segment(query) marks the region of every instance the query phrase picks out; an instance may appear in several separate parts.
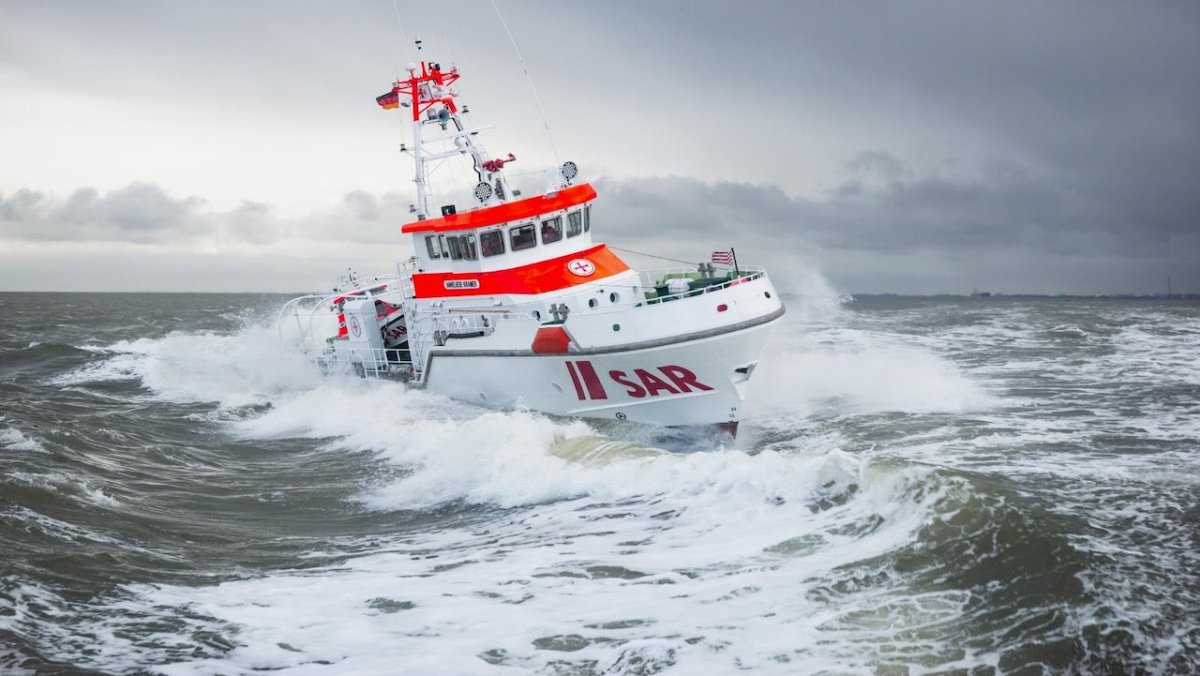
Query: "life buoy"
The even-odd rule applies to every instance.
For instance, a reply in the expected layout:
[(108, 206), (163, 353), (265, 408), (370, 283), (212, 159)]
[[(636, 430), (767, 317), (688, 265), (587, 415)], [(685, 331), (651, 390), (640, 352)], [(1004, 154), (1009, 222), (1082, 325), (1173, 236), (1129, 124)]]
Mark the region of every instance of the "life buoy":
[(337, 337), (340, 339), (348, 338), (349, 332), (346, 320), (344, 308), (344, 298), (339, 298), (335, 303), (337, 313), (338, 327), (338, 332)]

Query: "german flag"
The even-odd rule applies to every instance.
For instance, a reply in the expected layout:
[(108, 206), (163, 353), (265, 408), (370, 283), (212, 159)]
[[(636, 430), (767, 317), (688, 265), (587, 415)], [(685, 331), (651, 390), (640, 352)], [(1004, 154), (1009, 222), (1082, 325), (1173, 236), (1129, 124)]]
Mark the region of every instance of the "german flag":
[(393, 90), (375, 98), (377, 102), (383, 109), (394, 109), (399, 107), (399, 98), (397, 90)]

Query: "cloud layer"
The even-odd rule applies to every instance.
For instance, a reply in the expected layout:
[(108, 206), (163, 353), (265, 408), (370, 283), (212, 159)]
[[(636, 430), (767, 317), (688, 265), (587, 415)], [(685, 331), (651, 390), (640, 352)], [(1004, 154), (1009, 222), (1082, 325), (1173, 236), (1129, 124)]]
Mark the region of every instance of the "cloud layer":
[(18, 241), (61, 242), (111, 242), (181, 246), (209, 245), (230, 247), (242, 244), (268, 244), (287, 239), (338, 240), (365, 242), (378, 241), (388, 223), (395, 224), (407, 209), (407, 201), (395, 192), (377, 196), (360, 191), (346, 193), (340, 202), (298, 217), (283, 217), (268, 203), (246, 200), (231, 210), (214, 209), (208, 200), (197, 196), (173, 197), (162, 186), (141, 182), (103, 193), (91, 187), (80, 188), (63, 197), (23, 188), (7, 197), (0, 193), (0, 238)]
[[(678, 177), (603, 178), (597, 181), (596, 236), (622, 248), (689, 260), (703, 260), (713, 248), (736, 246), (745, 262), (768, 262), (783, 271), (800, 265), (820, 268), (844, 291), (931, 293), (962, 292), (976, 286), (1006, 292), (1158, 291), (1164, 274), (1173, 274), (1177, 288), (1200, 287), (1200, 232), (1182, 223), (1147, 223), (1136, 238), (1128, 237), (1128, 217), (1074, 185), (1057, 183), (1016, 166), (995, 162), (968, 172), (920, 172), (881, 150), (855, 156), (846, 166), (846, 180), (815, 199), (791, 195), (778, 186)], [(162, 260), (208, 251), (250, 260), (256, 255), (293, 259), (294, 273), (281, 280), (258, 276), (247, 288), (254, 290), (294, 289), (305, 280), (334, 275), (345, 264), (372, 263), (382, 272), (412, 251), (398, 229), (409, 218), (407, 201), (398, 193), (347, 192), (338, 202), (297, 217), (281, 217), (271, 205), (248, 200), (232, 210), (215, 210), (201, 196), (175, 197), (158, 185), (138, 183), (105, 193), (83, 187), (62, 198), (25, 189), (0, 198), (0, 239), (42, 245), (42, 252), (83, 243), (154, 247), (152, 255)]]
[[(1200, 170), (1200, 4), (1079, 0), (947, 5), (933, 1), (808, 4), (765, 1), (542, 3), (500, 2), (542, 98), (535, 104), (522, 68), (490, 7), (468, 0), (403, 5), (399, 14), (387, 3), (244, 3), (220, 0), (196, 6), (135, 1), (117, 4), (8, 3), (0, 27), (0, 133), (0, 289), (25, 283), (24, 260), (71, 270), (136, 246), (155, 255), (294, 256), (290, 271), (313, 261), (405, 247), (396, 228), (407, 216), (410, 170), (394, 150), (408, 135), (395, 112), (379, 112), (372, 100), (415, 54), (410, 38), (425, 36), (426, 56), (463, 67), (462, 91), (495, 154), (516, 153), (521, 171), (571, 158), (600, 183), (606, 232), (626, 244), (691, 258), (725, 242), (785, 266), (799, 258), (823, 268), (843, 290), (917, 292), (970, 290), (1151, 292), (1161, 290), (1170, 274), (1178, 287), (1200, 292), (1200, 192), (1194, 185)], [(542, 108), (564, 157), (556, 158), (542, 123)], [(110, 283), (150, 284), (117, 270)], [(198, 263), (190, 282), (205, 289), (205, 263)], [(251, 274), (245, 288), (262, 288), (273, 279)]]

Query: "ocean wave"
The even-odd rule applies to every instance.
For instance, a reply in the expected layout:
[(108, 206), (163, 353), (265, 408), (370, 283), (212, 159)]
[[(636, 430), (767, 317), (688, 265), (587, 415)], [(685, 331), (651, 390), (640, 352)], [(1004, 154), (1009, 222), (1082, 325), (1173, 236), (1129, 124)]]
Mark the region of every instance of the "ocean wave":
[[(170, 674), (258, 668), (334, 672), (454, 665), (458, 673), (489, 673), (497, 666), (537, 671), (566, 663), (612, 670), (651, 659), (696, 673), (721, 673), (747, 665), (771, 673), (792, 673), (796, 665), (866, 665), (867, 655), (845, 663), (844, 647), (819, 640), (846, 630), (847, 623), (878, 603), (874, 591), (844, 586), (875, 559), (906, 544), (929, 518), (943, 491), (927, 471), (912, 467), (872, 466), (842, 453), (817, 456), (710, 454), (615, 460), (603, 467), (564, 467), (564, 471), (592, 475), (587, 498), (566, 499), (508, 511), (484, 522), (409, 534), (375, 553), (341, 562), (336, 568), (289, 572), (201, 587), (133, 584), (122, 607), (135, 615), (180, 613), (207, 619), (201, 633), (223, 632), (234, 645), (226, 654), (155, 667)], [(949, 616), (961, 597), (927, 592), (919, 603), (926, 620)], [(843, 589), (837, 601), (820, 599), (821, 588)], [(642, 478), (636, 487), (627, 485), (639, 470)], [(89, 631), (111, 632), (112, 628), (89, 626)]]
[(267, 402), (279, 394), (308, 388), (321, 382), (319, 370), (300, 356), (280, 349), (278, 338), (273, 329), (261, 326), (250, 326), (231, 334), (208, 332), (176, 332), (157, 339), (148, 338), (119, 342), (92, 350), (105, 358), (51, 379), (50, 384), (62, 386), (108, 381), (137, 380), (160, 400), (179, 403), (213, 402), (224, 408), (233, 408)]
[(47, 452), (43, 445), (35, 439), (31, 439), (25, 435), (22, 431), (14, 427), (5, 427), (0, 429), (0, 448), (13, 451), (46, 453)]
[(888, 412), (921, 413), (961, 413), (986, 410), (996, 405), (997, 398), (953, 361), (905, 337), (880, 334), (856, 329), (839, 327), (783, 338), (775, 352), (768, 354), (751, 391), (747, 408), (756, 419), (769, 418), (789, 420), (809, 415), (834, 413), (841, 415)]

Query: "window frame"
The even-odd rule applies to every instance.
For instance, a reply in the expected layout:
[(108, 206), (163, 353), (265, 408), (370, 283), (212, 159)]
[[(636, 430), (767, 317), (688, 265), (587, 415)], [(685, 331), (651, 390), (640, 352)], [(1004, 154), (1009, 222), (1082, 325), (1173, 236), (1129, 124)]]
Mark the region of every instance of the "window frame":
[(426, 235), (425, 240), (428, 256), (429, 258), (434, 260), (442, 258), (440, 247), (438, 244), (438, 240), (436, 235)]
[[(503, 255), (507, 252), (505, 241), (505, 234), (503, 230), (491, 230), (489, 231), (481, 232), (479, 236), (480, 248), (482, 257), (487, 258)], [(488, 249), (484, 245), (483, 241), (485, 237), (491, 238), (494, 235), (498, 247), (489, 254)]]
[(474, 233), (467, 233), (459, 237), (460, 241), (460, 248), (464, 260), (478, 260), (478, 249)]
[[(529, 222), (509, 228), (509, 237), (510, 251), (515, 252), (535, 248), (538, 244), (538, 234), (535, 222)], [(525, 231), (526, 229), (529, 233), (529, 238), (528, 242), (518, 246), (516, 242), (516, 234), (520, 231)]]
[[(555, 243), (564, 239), (563, 225), (561, 215), (549, 218), (540, 221), (539, 236), (543, 245)], [(548, 229), (552, 232), (556, 234), (555, 238), (548, 240), (546, 236)]]

